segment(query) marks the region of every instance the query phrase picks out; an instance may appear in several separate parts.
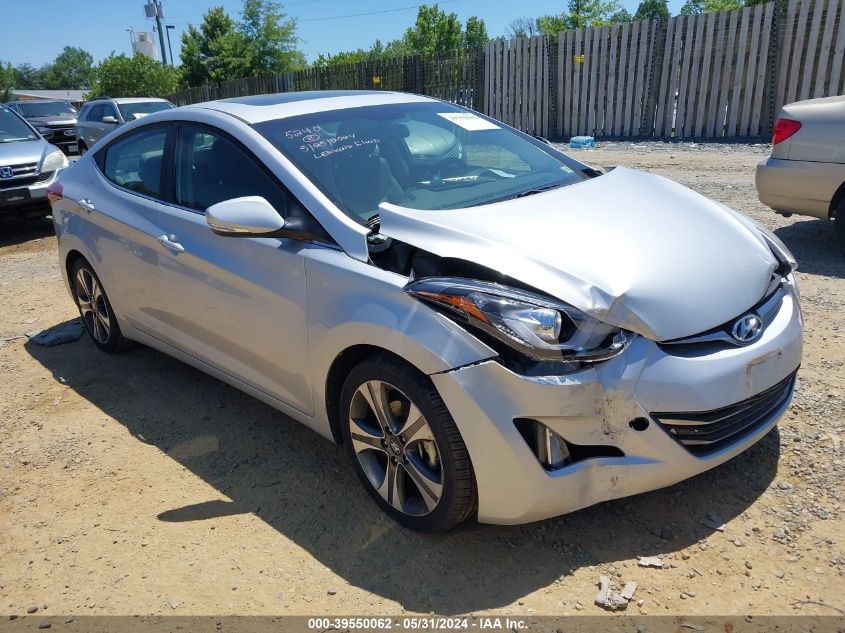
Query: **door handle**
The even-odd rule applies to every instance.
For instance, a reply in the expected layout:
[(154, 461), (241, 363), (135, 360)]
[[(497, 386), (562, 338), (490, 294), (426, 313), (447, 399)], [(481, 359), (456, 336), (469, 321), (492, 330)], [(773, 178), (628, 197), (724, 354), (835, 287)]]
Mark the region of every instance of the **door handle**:
[(178, 239), (175, 235), (171, 234), (169, 235), (162, 235), (158, 236), (157, 240), (163, 245), (170, 250), (176, 253), (180, 253), (185, 251), (185, 248), (179, 243)]
[(89, 213), (95, 211), (95, 206), (90, 198), (83, 198), (78, 201), (78, 205), (83, 209)]

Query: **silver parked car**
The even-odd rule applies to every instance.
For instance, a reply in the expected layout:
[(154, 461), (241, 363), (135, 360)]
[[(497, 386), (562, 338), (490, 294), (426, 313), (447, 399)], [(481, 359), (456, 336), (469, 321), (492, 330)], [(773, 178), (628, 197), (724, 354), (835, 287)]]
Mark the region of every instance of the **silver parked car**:
[(61, 268), (96, 347), (113, 353), (136, 340), (182, 360), (256, 397), (344, 446), (361, 481), (378, 506), (402, 524), (417, 530), (445, 530), (470, 517), (493, 523), (528, 522), (668, 485), (711, 468), (752, 446), (771, 430), (790, 402), (802, 351), (802, 324), (792, 256), (777, 238), (734, 211), (664, 178), (619, 167), (605, 175), (495, 120), (431, 98), (386, 92), (317, 92), (259, 96), (199, 104), (149, 115), (109, 135), (64, 174), (52, 193)]
[(45, 141), (35, 129), (20, 116), (5, 105), (0, 105), (0, 218), (35, 216), (39, 215), (44, 216), (49, 212), (47, 189), (56, 179), (59, 172), (67, 166), (68, 160), (61, 150)]
[(772, 155), (759, 163), (756, 173), (756, 184), (760, 201), (787, 217), (793, 213), (834, 220), (834, 227), (841, 245), (845, 252), (845, 220), (840, 220), (845, 214), (845, 95), (796, 102), (783, 106), (774, 127)]
[(80, 153), (84, 153), (104, 136), (119, 126), (152, 113), (174, 108), (173, 104), (165, 99), (155, 98), (117, 98), (101, 97), (85, 103), (80, 111), (77, 123), (76, 138)]

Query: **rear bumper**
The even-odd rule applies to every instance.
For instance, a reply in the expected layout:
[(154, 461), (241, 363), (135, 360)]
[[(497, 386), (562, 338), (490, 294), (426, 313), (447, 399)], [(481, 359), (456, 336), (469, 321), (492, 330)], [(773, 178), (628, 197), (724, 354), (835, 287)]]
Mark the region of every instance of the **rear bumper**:
[(826, 163), (781, 159), (769, 157), (758, 164), (755, 179), (759, 198), (762, 203), (777, 211), (790, 212), (825, 219), (830, 218), (830, 207), (833, 196), (837, 190), (845, 181), (845, 165), (834, 163)]
[[(651, 417), (650, 412), (711, 411), (746, 400), (788, 378), (800, 364), (802, 345), (802, 325), (796, 292), (789, 291), (777, 315), (759, 341), (746, 347), (722, 349), (696, 355), (669, 354), (652, 341), (638, 337), (620, 357), (576, 374), (557, 377), (528, 377), (515, 374), (493, 360), (432, 376), (467, 445), (478, 482), (480, 522), (513, 524), (533, 521), (566, 513), (600, 502), (665, 487), (719, 465), (752, 446), (770, 431), (791, 401), (791, 389), (779, 405), (749, 431), (703, 457), (694, 454), (681, 445)], [(534, 418), (574, 444), (611, 446), (620, 449), (625, 456), (586, 459), (557, 470), (545, 471), (516, 428), (514, 418)], [(646, 430), (636, 431), (628, 423), (638, 417), (651, 420)]]

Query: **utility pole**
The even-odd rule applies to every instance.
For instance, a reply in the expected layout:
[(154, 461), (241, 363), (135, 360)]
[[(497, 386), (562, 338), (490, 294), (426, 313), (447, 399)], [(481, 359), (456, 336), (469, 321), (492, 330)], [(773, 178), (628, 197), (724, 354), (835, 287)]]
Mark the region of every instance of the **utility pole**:
[(166, 27), (167, 33), (167, 37), (168, 47), (170, 58), (170, 62), (171, 66), (175, 66), (173, 53), (172, 48), (170, 35), (170, 31), (175, 29), (175, 25), (167, 25)]
[(149, 0), (145, 6), (145, 16), (148, 18), (155, 18), (160, 42), (162, 59), (162, 64), (166, 66), (167, 64), (167, 55), (166, 53), (162, 20), (164, 17), (163, 7), (160, 0)]

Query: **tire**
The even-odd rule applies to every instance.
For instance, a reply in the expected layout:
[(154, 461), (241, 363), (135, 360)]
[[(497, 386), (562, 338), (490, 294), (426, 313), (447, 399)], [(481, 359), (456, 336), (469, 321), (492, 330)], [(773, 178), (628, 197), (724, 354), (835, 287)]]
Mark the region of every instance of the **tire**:
[[(352, 369), (344, 383), (340, 399), (340, 416), (344, 445), (359, 479), (378, 506), (402, 526), (420, 532), (445, 532), (477, 513), (477, 488), (469, 454), (454, 421), (430, 379), (403, 361), (387, 355), (377, 355), (362, 362)], [(380, 402), (381, 415), (377, 414), (373, 402)]]
[(845, 255), (845, 198), (839, 201), (834, 220), (834, 228), (840, 245), (840, 249), (843, 255)]
[(80, 157), (84, 155), (87, 151), (87, 149), (88, 149), (86, 145), (83, 141), (79, 140), (77, 143), (78, 149), (78, 153)]
[(74, 263), (71, 281), (73, 290), (72, 294), (88, 334), (95, 345), (101, 350), (108, 353), (116, 353), (122, 351), (131, 345), (130, 341), (123, 337), (112, 308), (101, 282), (88, 262), (80, 258)]

